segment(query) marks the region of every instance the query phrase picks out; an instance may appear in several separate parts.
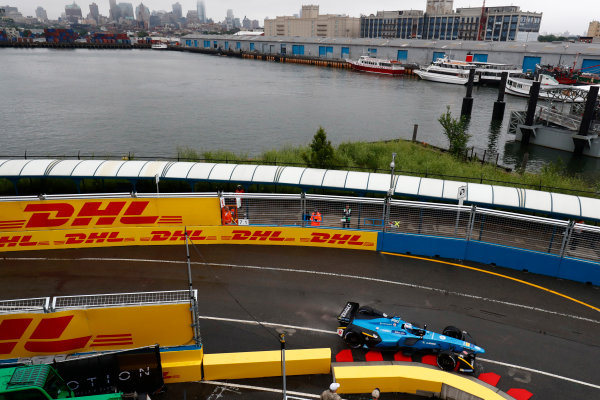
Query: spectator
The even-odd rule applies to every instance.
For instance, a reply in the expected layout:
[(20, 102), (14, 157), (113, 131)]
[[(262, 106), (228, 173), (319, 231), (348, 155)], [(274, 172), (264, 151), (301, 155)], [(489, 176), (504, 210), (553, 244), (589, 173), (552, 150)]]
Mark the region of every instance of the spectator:
[(224, 206), (222, 209), (222, 223), (223, 225), (227, 225), (232, 224), (232, 220), (233, 221), (231, 212), (228, 206)]
[(319, 211), (315, 208), (313, 213), (312, 214), (310, 219), (311, 223), (311, 226), (316, 227), (317, 227), (321, 225), (322, 217)]
[(378, 400), (380, 397), (380, 392), (379, 388), (375, 388), (372, 392), (371, 395), (372, 400)]
[[(243, 194), (244, 192), (244, 190), (242, 186), (241, 185), (237, 185), (235, 192), (237, 194)], [(238, 209), (241, 209), (242, 205), (242, 201), (241, 197), (237, 197), (236, 200), (236, 205)]]
[(319, 398), (322, 400), (342, 400), (342, 398), (336, 393), (341, 384), (335, 382), (333, 383), (331, 383), (331, 384), (327, 390), (323, 391)]
[(350, 227), (351, 213), (352, 211), (348, 203), (346, 206), (344, 210), (343, 211), (343, 216), (342, 220), (343, 226), (344, 228), (348, 228)]

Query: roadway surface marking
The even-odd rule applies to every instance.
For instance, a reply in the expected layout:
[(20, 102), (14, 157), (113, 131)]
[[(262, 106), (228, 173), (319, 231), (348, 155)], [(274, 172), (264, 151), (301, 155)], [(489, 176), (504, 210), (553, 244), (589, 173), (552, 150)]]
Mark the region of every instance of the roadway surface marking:
[[(198, 316), (199, 319), (208, 320), (213, 320), (236, 323), (268, 326), (282, 328), (289, 328), (299, 330), (321, 333), (337, 335), (337, 332), (306, 327), (288, 325), (261, 321), (235, 319), (218, 317), (206, 316)], [(591, 387), (596, 389), (600, 389), (600, 385), (593, 384), (554, 374), (526, 367), (502, 362), (484, 358), (477, 357), (477, 360), (490, 363), (527, 371), (567, 381), (581, 385)]]
[(494, 272), (465, 265), (439, 260), (409, 255), (385, 252), (380, 252), (382, 254), (415, 259), (420, 260), (450, 265), (462, 268), (484, 273), (507, 279), (533, 287), (553, 294), (585, 306), (594, 310), (600, 312), (600, 308), (591, 305), (563, 294), (547, 288), (516, 278)]
[[(203, 265), (208, 266), (283, 272), (297, 273), (317, 275), (360, 280), (402, 286), (462, 297), (510, 306), (584, 321), (600, 325), (600, 321), (584, 317), (571, 314), (567, 314), (526, 305), (499, 300), (465, 293), (457, 292), (410, 283), (346, 274), (298, 269), (292, 269), (246, 265), (200, 262), (190, 262), (194, 265)], [(187, 264), (187, 261), (173, 260), (147, 259), (117, 258), (99, 258), (93, 257), (71, 258), (14, 258), (6, 257), (5, 260), (38, 261), (46, 261), (50, 260), (59, 261), (108, 261), (131, 262), (161, 263), (172, 264)], [(514, 278), (491, 272), (461, 265), (449, 263), (443, 261), (407, 256), (409, 257), (427, 261), (431, 261), (458, 266), (495, 275), (536, 287), (583, 305), (600, 312), (600, 309), (587, 304), (583, 302), (549, 289)], [(392, 253), (382, 253), (385, 254), (396, 255)]]

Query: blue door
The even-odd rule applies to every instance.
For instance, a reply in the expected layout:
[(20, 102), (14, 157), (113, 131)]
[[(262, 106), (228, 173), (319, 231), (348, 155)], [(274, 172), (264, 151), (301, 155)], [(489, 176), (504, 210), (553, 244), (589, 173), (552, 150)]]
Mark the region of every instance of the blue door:
[(488, 58), (488, 54), (479, 54), (475, 53), (473, 57), (473, 61), (478, 62), (487, 62)]
[(349, 58), (350, 56), (350, 51), (348, 47), (342, 47), (341, 50), (341, 57), (342, 59)]
[(582, 63), (582, 72), (587, 73), (596, 73), (596, 74), (600, 73), (600, 59), (584, 59)]
[(525, 56), (523, 62), (523, 72), (534, 72), (535, 70), (536, 65), (541, 63), (541, 57), (539, 57)]
[(326, 57), (326, 46), (319, 46), (319, 57)]
[(206, 40), (204, 40), (204, 48), (210, 48), (210, 41)]
[(225, 40), (224, 45), (225, 50), (228, 50), (229, 48), (229, 43), (230, 42), (226, 41)]
[(249, 47), (250, 51), (254, 51), (255, 49), (255, 45), (254, 43), (250, 43)]
[(304, 45), (293, 45), (292, 48), (292, 54), (295, 55), (304, 55)]
[(432, 62), (433, 62), (440, 58), (444, 58), (445, 54), (444, 52), (433, 52)]
[(286, 44), (281, 44), (281, 49), (280, 54), (285, 55), (286, 55), (287, 51)]
[(407, 50), (398, 50), (397, 53), (397, 61), (406, 61), (407, 59)]

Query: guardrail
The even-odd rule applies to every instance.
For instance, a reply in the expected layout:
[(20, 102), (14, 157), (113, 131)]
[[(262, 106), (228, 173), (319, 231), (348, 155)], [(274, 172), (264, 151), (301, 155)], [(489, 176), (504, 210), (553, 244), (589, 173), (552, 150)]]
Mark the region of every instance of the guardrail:
[[(254, 225), (347, 228), (455, 239), (492, 244), (545, 253), (561, 257), (572, 257), (600, 263), (600, 228), (582, 223), (527, 215), (472, 206), (465, 206), (398, 200), (388, 198), (364, 198), (305, 194), (291, 195), (221, 193), (222, 201), (237, 211), (237, 223), (241, 225)], [(351, 209), (350, 221), (344, 219), (346, 204)], [(312, 215), (318, 212), (321, 217), (320, 223), (310, 219)]]

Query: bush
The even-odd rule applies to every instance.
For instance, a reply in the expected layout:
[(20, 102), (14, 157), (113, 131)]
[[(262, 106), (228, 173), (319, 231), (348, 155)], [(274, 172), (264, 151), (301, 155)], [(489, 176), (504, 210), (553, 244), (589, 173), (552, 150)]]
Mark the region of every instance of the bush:
[(326, 133), (321, 126), (315, 134), (311, 143), (309, 152), (304, 153), (303, 158), (309, 167), (329, 169), (334, 165), (334, 150), (330, 142), (327, 138)]
[(444, 130), (444, 133), (448, 139), (449, 143), (449, 151), (454, 157), (458, 158), (464, 155), (471, 135), (467, 131), (467, 119), (464, 115), (457, 119), (452, 117), (449, 106), (448, 105), (446, 113), (441, 115), (438, 119)]

